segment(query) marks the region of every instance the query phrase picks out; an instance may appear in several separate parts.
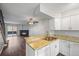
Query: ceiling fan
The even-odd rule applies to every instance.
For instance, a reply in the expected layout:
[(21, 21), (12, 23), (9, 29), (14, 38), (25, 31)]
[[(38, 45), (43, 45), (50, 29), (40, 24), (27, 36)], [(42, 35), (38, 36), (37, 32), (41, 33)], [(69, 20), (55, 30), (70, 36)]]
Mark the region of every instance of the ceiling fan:
[(30, 24), (30, 25), (38, 23), (38, 21), (36, 20), (33, 19), (35, 18), (29, 18), (28, 24)]
[(36, 18), (35, 14), (37, 10), (40, 5), (41, 4), (37, 5), (38, 6), (34, 9), (33, 13), (33, 17), (29, 17), (27, 24), (28, 23), (30, 25), (34, 24), (39, 23), (37, 19), (39, 18)]

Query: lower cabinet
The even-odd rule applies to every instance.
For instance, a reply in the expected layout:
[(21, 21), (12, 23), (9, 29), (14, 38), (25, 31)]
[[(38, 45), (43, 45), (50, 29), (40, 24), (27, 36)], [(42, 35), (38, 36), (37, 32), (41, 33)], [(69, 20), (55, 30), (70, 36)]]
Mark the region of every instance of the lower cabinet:
[(31, 48), (27, 43), (26, 45), (26, 56), (35, 56), (36, 54), (36, 52), (33, 48), (32, 50), (32, 46)]
[(70, 56), (79, 56), (79, 43), (71, 42), (70, 43)]
[(44, 47), (39, 49), (38, 51), (37, 49), (37, 56), (50, 56), (50, 51), (51, 53), (50, 49), (50, 45), (48, 45)]
[(56, 41), (50, 44), (51, 54), (51, 56), (56, 56), (59, 52), (59, 40)]
[(66, 56), (79, 56), (79, 43), (69, 41), (65, 40), (60, 40), (62, 39), (58, 40), (52, 42), (46, 46), (43, 47), (39, 49), (34, 49), (27, 44), (26, 45), (26, 56), (55, 56), (59, 53), (60, 53)]
[(60, 47), (59, 45), (60, 49), (59, 48), (60, 51), (59, 52), (66, 56), (79, 56), (79, 43), (68, 41), (64, 40), (60, 40)]
[(26, 45), (26, 56), (56, 56), (59, 52), (59, 40), (57, 40), (49, 44), (48, 45), (38, 49), (35, 49), (35, 50), (27, 44)]
[(70, 54), (70, 41), (62, 40), (60, 40), (60, 41), (59, 45), (60, 43), (59, 49), (60, 47), (59, 51), (60, 50), (59, 52), (64, 55), (67, 56), (71, 55)]
[(34, 49), (27, 44), (26, 45), (26, 56), (50, 56), (50, 46), (48, 45), (42, 48), (36, 49)]

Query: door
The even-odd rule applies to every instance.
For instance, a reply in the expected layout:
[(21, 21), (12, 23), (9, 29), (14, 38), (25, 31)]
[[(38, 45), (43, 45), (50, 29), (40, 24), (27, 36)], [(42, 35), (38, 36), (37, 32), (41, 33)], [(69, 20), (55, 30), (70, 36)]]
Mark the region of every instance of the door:
[(79, 30), (79, 26), (78, 28), (79, 22), (79, 15), (74, 15), (76, 16), (71, 16), (71, 24), (72, 30)]
[(57, 41), (51, 43), (50, 46), (51, 52), (51, 56), (56, 56), (59, 52), (59, 40), (55, 40)]
[(79, 43), (71, 42), (70, 43), (70, 56), (79, 56)]
[(61, 18), (59, 16), (58, 18), (55, 18), (54, 22), (55, 20), (55, 24), (54, 27), (55, 25), (54, 29), (57, 30), (61, 30)]
[(55, 56), (55, 45), (53, 41), (50, 45), (51, 56)]
[(50, 46), (48, 45), (44, 47), (39, 49), (37, 53), (38, 53), (38, 56), (50, 56)]
[(61, 18), (61, 30), (69, 30), (70, 28), (70, 17), (65, 17)]
[(55, 51), (54, 49), (55, 53), (54, 52), (55, 56), (59, 53), (59, 41), (58, 39), (55, 43)]
[(70, 42), (65, 40), (60, 40), (60, 53), (64, 55), (69, 56), (70, 54)]

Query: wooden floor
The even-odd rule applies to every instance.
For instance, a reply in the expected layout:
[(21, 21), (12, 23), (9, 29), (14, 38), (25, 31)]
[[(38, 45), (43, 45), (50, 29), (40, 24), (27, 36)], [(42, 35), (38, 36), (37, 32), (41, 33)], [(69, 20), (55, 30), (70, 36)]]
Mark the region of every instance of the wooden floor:
[(15, 37), (8, 37), (7, 40), (9, 40), (9, 43), (7, 48), (3, 50), (2, 54), (0, 55), (3, 56), (25, 56), (26, 54), (26, 47), (25, 40), (23, 38), (14, 36)]

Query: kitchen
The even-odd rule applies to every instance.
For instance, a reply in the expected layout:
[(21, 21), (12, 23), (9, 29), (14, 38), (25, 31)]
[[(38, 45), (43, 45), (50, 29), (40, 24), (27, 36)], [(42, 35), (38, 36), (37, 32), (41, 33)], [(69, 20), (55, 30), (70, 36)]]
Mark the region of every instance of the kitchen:
[[(78, 29), (79, 22), (78, 24), (79, 20), (78, 21), (79, 17), (79, 4), (77, 3), (32, 3), (26, 4), (28, 3), (23, 4), (19, 4), (15, 3), (16, 4), (9, 3), (11, 4), (5, 3), (1, 4), (0, 3), (0, 8), (2, 9), (4, 17), (5, 25), (6, 31), (5, 29), (6, 35), (6, 37), (11, 36), (11, 37), (16, 36), (20, 36), (24, 37), (24, 39), (26, 43), (26, 56), (79, 56), (79, 27)], [(23, 35), (19, 35), (21, 34), (20, 30), (23, 31)], [(15, 31), (11, 33), (15, 33), (10, 35), (11, 32), (9, 32), (9, 31), (13, 31)], [(9, 30), (7, 29), (10, 28)], [(17, 35), (16, 33), (17, 31)], [(17, 12), (14, 12), (15, 11)], [(29, 31), (26, 31), (27, 30)], [(8, 34), (7, 32), (8, 31)]]

